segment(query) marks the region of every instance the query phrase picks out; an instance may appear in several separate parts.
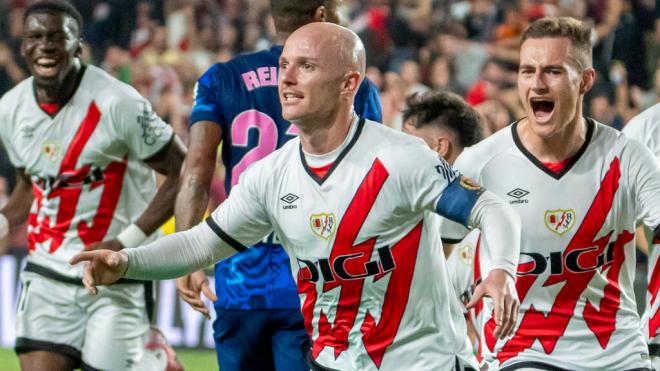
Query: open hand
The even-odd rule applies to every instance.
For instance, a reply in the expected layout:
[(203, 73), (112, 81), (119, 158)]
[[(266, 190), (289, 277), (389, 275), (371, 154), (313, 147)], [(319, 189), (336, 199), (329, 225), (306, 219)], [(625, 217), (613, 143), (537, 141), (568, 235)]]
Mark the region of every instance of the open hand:
[(201, 299), (201, 293), (212, 301), (218, 300), (215, 294), (209, 286), (209, 282), (206, 274), (202, 271), (198, 271), (189, 275), (181, 277), (176, 280), (176, 285), (179, 296), (195, 310), (203, 314), (208, 319), (210, 319), (210, 311)]
[(116, 252), (108, 250), (98, 250), (94, 251), (83, 252), (73, 257), (68, 263), (74, 265), (83, 262), (87, 262), (83, 274), (83, 283), (88, 292), (92, 295), (96, 295), (98, 292), (97, 285), (108, 285), (113, 283), (120, 279), (124, 275), (128, 268), (128, 256), (122, 252)]
[(467, 305), (467, 309), (474, 308), (484, 296), (490, 297), (493, 302), (496, 327), (494, 332), (494, 336), (501, 339), (505, 338), (513, 334), (513, 330), (516, 323), (520, 304), (517, 294), (514, 278), (505, 271), (501, 269), (494, 269), (488, 275), (475, 289), (474, 293), (471, 300)]

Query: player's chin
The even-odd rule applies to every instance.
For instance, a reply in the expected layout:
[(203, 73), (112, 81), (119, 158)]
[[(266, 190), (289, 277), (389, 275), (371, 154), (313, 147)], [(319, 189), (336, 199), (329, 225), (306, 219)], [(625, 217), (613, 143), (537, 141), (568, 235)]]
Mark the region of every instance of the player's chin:
[(531, 126), (532, 130), (537, 137), (542, 138), (549, 138), (555, 135), (557, 131), (555, 125), (551, 122), (545, 122), (541, 123), (531, 119)]
[(33, 72), (34, 80), (37, 86), (45, 87), (56, 86), (59, 81), (58, 77), (60, 76), (57, 74), (54, 75), (50, 74), (42, 74), (34, 73)]
[(285, 120), (290, 121), (292, 122), (297, 120), (304, 116), (304, 114), (303, 110), (299, 109), (298, 107), (294, 107), (283, 105), (282, 110), (282, 116)]

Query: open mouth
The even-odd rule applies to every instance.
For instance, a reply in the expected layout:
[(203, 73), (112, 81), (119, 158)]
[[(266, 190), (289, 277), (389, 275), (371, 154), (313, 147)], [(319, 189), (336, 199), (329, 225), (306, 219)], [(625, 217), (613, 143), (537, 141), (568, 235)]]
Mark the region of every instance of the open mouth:
[(282, 94), (284, 102), (289, 103), (299, 102), (299, 101), (303, 99), (303, 96), (299, 94), (288, 92), (286, 92)]
[(34, 62), (35, 71), (38, 75), (43, 76), (52, 76), (57, 75), (59, 62), (55, 59), (51, 58), (41, 57)]
[(545, 98), (531, 98), (530, 103), (532, 109), (537, 120), (543, 121), (548, 120), (554, 110), (555, 104), (551, 99)]

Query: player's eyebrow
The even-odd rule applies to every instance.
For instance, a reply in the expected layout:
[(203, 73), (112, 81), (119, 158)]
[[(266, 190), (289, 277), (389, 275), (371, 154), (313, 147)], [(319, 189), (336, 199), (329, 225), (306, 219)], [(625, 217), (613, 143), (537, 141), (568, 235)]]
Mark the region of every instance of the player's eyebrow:
[[(540, 69), (545, 71), (550, 70), (558, 69), (560, 70), (564, 70), (566, 69), (564, 65), (560, 64), (552, 64), (548, 65), (544, 65), (540, 66)], [(534, 71), (537, 67), (536, 65), (528, 64), (522, 64), (519, 66), (519, 70), (528, 70), (533, 69)]]
[(296, 63), (309, 63), (318, 65), (320, 61), (318, 58), (301, 56), (301, 57), (294, 58)]

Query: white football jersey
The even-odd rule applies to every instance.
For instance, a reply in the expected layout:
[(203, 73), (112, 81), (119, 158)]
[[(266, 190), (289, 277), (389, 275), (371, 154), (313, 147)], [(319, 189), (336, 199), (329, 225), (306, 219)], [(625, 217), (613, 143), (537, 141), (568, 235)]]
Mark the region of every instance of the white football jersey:
[(71, 278), (82, 277), (82, 265), (70, 266), (67, 261), (90, 244), (114, 237), (140, 215), (156, 192), (155, 173), (140, 161), (155, 155), (172, 139), (172, 129), (154, 114), (149, 103), (132, 88), (94, 66), (86, 66), (80, 83), (71, 99), (52, 117), (39, 107), (33, 91), (33, 77), (26, 79), (4, 95), (0, 101), (0, 137), (14, 166), (23, 169), (32, 178), (34, 199), (28, 220), (29, 262)]
[[(643, 316), (644, 334), (648, 339), (650, 344), (650, 351), (652, 356), (660, 356), (660, 310), (660, 301), (657, 300), (660, 287), (660, 266), (658, 263), (660, 256), (660, 240), (656, 237), (653, 241), (653, 247), (649, 250), (648, 265), (648, 288), (646, 298), (646, 309)], [(623, 132), (630, 138), (635, 139), (641, 142), (660, 160), (660, 103), (658, 103), (633, 118), (624, 128)]]
[[(486, 322), (484, 333), (486, 359), (492, 367), (513, 365), (534, 367), (540, 363), (573, 370), (620, 370), (649, 367), (648, 350), (640, 330), (633, 289), (635, 266), (634, 234), (637, 216), (641, 214), (648, 225), (660, 225), (660, 170), (649, 152), (638, 142), (629, 140), (620, 132), (589, 119), (586, 142), (561, 172), (555, 173), (549, 170), (524, 148), (516, 132), (517, 122), (464, 152), (456, 162), (455, 167), (509, 202), (522, 218), (522, 239), (517, 284), (521, 305), (514, 335), (502, 341), (492, 336), (495, 326), (492, 318)], [(454, 239), (462, 236), (453, 223), (443, 223), (443, 236)]]
[[(463, 240), (454, 244), (454, 248), (447, 259), (448, 274), (453, 286), (459, 301), (465, 305), (471, 300), (474, 288), (481, 282), (483, 272), (485, 277), (489, 270), (487, 260), (488, 253), (484, 254), (480, 248), (480, 236), (481, 232), (477, 229), (473, 229)], [(481, 332), (483, 315), (483, 300), (473, 308), (466, 310), (465, 315), (473, 324), (477, 333), (477, 343), (472, 345), (476, 347), (475, 354), (480, 362), (482, 358), (480, 345), (482, 336)]]
[(470, 186), (420, 140), (370, 121), (361, 120), (349, 143), (323, 178), (317, 176), (308, 168), (298, 137), (246, 171), (226, 202), (217, 209), (207, 221), (221, 238), (239, 249), (250, 246), (274, 229), (290, 258), (292, 273), (297, 281), (305, 324), (313, 341), (312, 358), (318, 365), (340, 370), (454, 370), (457, 364), (477, 367), (466, 336), (465, 320), (448, 278), (437, 224), (424, 223), (424, 211), (461, 215), (455, 219), (466, 220), (482, 188)]

